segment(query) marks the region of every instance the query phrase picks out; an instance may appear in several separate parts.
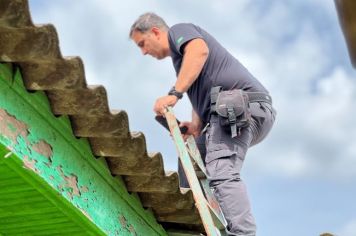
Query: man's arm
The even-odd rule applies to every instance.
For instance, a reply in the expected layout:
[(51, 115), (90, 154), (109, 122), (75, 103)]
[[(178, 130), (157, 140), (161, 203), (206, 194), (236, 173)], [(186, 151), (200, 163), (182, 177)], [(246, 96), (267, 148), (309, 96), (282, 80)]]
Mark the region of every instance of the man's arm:
[(184, 135), (183, 133), (183, 139), (186, 140), (189, 136), (190, 135), (194, 135), (192, 136), (197, 137), (200, 135), (202, 127), (202, 123), (201, 120), (195, 110), (193, 108), (192, 113), (192, 121), (190, 122), (185, 121), (180, 123), (180, 127), (187, 127), (187, 131)]
[[(175, 90), (182, 93), (186, 92), (193, 83), (198, 77), (207, 59), (209, 54), (209, 50), (204, 40), (198, 38), (192, 40), (188, 42), (184, 49), (184, 53), (182, 65), (175, 85)], [(164, 96), (157, 99), (154, 108), (155, 113), (159, 115), (163, 115), (166, 106), (173, 106), (177, 103), (178, 99), (175, 95), (169, 95), (168, 96)]]
[(184, 49), (184, 53), (182, 65), (175, 85), (175, 89), (179, 92), (185, 93), (198, 77), (207, 59), (209, 54), (209, 50), (207, 45), (203, 39), (197, 38), (188, 42)]

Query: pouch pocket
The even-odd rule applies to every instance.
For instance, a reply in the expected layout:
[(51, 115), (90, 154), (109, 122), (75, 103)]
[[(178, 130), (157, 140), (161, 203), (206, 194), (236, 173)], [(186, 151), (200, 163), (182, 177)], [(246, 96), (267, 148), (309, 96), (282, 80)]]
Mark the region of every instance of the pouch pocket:
[(240, 128), (249, 126), (251, 122), (252, 116), (251, 118), (251, 113), (249, 105), (249, 99), (247, 95), (243, 90), (239, 89), (224, 91), (219, 92), (216, 102), (216, 111), (219, 116), (219, 121), (220, 125), (226, 129), (227, 131), (229, 128), (233, 138), (236, 136), (236, 129), (240, 129)]

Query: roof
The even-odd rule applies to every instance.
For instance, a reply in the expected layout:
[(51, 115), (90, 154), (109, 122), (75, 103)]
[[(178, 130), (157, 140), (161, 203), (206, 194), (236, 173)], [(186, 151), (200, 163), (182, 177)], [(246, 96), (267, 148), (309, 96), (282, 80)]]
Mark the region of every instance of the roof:
[(356, 13), (355, 15), (356, 9), (356, 1), (352, 0), (335, 0), (335, 3), (339, 18), (340, 24), (344, 34), (348, 48), (351, 60), (354, 67), (356, 68)]
[[(0, 182), (1, 189), (5, 190), (0, 197), (0, 235), (17, 235), (25, 233), (29, 235), (53, 235), (47, 231), (64, 233), (63, 226), (72, 232), (81, 229), (82, 235), (167, 235), (166, 231), (158, 223), (151, 210), (143, 208), (137, 193), (128, 192), (121, 176), (112, 176), (104, 157), (96, 158), (93, 154), (87, 138), (79, 138), (74, 136), (70, 120), (66, 115), (54, 116), (51, 110), (48, 98), (43, 91), (27, 91), (23, 83), (20, 68), (13, 63), (0, 63), (0, 150), (0, 171), (1, 175)], [(45, 217), (49, 209), (52, 213), (56, 208), (61, 212), (71, 217), (66, 218), (60, 217), (61, 221), (54, 222), (50, 220), (38, 222)], [(19, 187), (14, 189), (14, 183), (20, 183)], [(71, 221), (76, 224), (67, 225)], [(30, 188), (24, 187), (25, 182)], [(85, 221), (78, 222), (80, 218)], [(34, 198), (28, 198), (29, 194)]]
[(76, 136), (89, 139), (92, 152), (96, 157), (104, 157), (112, 176), (121, 175), (125, 182), (127, 190), (131, 192), (137, 192), (144, 208), (151, 208), (157, 220), (166, 229), (194, 230), (198, 232), (204, 232), (203, 227), (190, 190), (180, 190), (177, 172), (165, 172), (161, 153), (148, 153), (144, 135), (139, 132), (130, 132), (128, 117), (124, 110), (110, 110), (106, 92), (104, 86), (87, 86), (83, 63), (79, 57), (62, 57), (59, 46), (59, 40), (54, 25), (34, 25), (31, 19), (27, 0), (1, 0), (0, 5), (0, 61), (14, 63), (20, 66), (25, 86), (29, 90), (44, 91), (49, 100), (53, 114), (57, 116), (68, 115), (70, 119), (73, 132)]

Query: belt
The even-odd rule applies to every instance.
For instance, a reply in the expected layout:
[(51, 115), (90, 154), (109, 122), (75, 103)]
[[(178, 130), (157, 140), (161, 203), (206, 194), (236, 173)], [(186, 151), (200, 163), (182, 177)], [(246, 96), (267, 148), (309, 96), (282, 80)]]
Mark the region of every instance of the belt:
[[(271, 105), (272, 105), (272, 98), (269, 94), (262, 92), (250, 92), (244, 91), (248, 96), (249, 101), (250, 103), (257, 102), (265, 102)], [(211, 88), (211, 102), (212, 106), (213, 104), (215, 105), (219, 92), (222, 90), (222, 87), (220, 86), (216, 86)]]
[(255, 102), (265, 102), (270, 104), (271, 106), (272, 104), (272, 97), (268, 94), (261, 92), (244, 92), (248, 95), (249, 101), (250, 103)]

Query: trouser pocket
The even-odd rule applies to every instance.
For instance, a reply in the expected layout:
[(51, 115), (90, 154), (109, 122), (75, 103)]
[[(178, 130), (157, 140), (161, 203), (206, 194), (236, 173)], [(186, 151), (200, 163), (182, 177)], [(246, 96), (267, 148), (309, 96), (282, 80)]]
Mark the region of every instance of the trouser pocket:
[(207, 153), (207, 160), (209, 160), (206, 164), (206, 169), (209, 181), (210, 181), (211, 187), (213, 187), (217, 184), (224, 181), (232, 178), (234, 170), (235, 155), (237, 155), (233, 152), (224, 150), (218, 150), (220, 151), (215, 151)]

